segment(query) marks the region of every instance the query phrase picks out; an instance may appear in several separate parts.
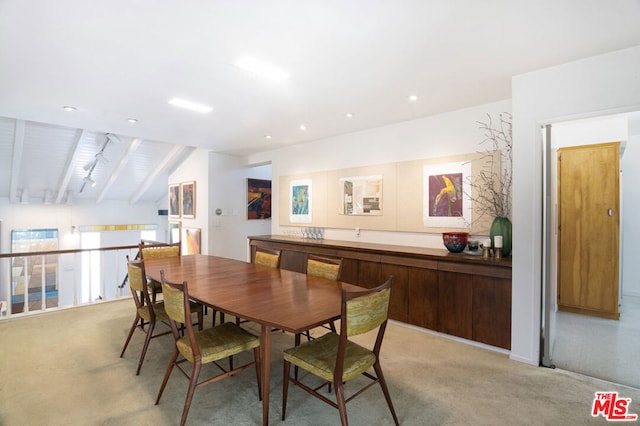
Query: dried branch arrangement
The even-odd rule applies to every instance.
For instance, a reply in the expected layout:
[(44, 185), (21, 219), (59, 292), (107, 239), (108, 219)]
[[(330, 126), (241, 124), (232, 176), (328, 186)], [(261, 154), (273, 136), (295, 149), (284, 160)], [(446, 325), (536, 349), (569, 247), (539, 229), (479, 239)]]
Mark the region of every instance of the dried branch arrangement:
[(512, 192), (512, 117), (510, 113), (504, 112), (499, 115), (496, 123), (489, 113), (485, 122), (478, 121), (479, 128), (484, 132), (484, 138), (479, 145), (489, 146), (483, 151), (479, 151), (482, 161), (485, 165), (477, 176), (472, 176), (469, 180), (472, 192), (469, 196), (473, 203), (474, 209), (478, 216), (474, 221), (486, 216), (493, 218), (500, 217), (510, 217), (511, 212)]

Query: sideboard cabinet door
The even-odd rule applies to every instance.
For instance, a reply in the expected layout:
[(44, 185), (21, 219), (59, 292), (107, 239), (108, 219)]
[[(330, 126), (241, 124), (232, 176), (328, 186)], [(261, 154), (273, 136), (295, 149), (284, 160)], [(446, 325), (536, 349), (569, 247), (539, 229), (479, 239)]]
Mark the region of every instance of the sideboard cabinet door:
[(438, 331), (467, 339), (473, 339), (472, 314), (472, 295), (473, 275), (444, 271), (438, 271), (438, 298), (439, 302), (438, 321)]

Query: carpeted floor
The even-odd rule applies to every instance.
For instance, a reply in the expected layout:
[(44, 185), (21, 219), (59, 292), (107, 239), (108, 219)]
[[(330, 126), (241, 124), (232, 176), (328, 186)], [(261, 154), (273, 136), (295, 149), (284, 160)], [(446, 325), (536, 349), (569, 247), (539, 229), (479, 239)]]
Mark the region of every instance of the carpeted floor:
[[(174, 371), (159, 406), (153, 404), (171, 351), (172, 337), (167, 336), (152, 340), (140, 377), (134, 375), (143, 339), (141, 332), (135, 334), (124, 358), (118, 358), (133, 316), (133, 302), (128, 299), (0, 322), (0, 425), (173, 425), (179, 423), (188, 380)], [(619, 386), (564, 371), (535, 367), (509, 360), (507, 355), (396, 324), (390, 323), (382, 350), (382, 363), (400, 423), (404, 425), (579, 425), (608, 423), (602, 416), (593, 419), (591, 412), (595, 391), (617, 391), (621, 397), (631, 398), (630, 413), (640, 413), (640, 390)], [(193, 425), (261, 425), (261, 404), (258, 398), (254, 372), (249, 370), (196, 391), (187, 423)], [(290, 425), (335, 425), (340, 423), (337, 411), (294, 387), (290, 388), (286, 422), (281, 422), (282, 349), (293, 345), (293, 335), (276, 331), (273, 336), (274, 345), (271, 386), (270, 423)], [(392, 421), (379, 387), (374, 387), (347, 405), (351, 425), (389, 425)]]

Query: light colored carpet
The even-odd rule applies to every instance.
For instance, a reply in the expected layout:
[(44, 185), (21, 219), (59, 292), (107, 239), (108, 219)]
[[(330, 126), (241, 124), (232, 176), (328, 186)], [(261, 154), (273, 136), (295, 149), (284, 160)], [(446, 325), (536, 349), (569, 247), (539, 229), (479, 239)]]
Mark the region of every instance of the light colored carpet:
[[(143, 339), (142, 332), (136, 332), (123, 359), (118, 358), (133, 316), (133, 302), (128, 299), (19, 319), (0, 321), (0, 425), (171, 425), (179, 423), (188, 381), (174, 370), (159, 406), (153, 404), (171, 351), (172, 337), (167, 336), (152, 340), (140, 377), (134, 375)], [(535, 367), (512, 361), (504, 354), (473, 346), (396, 324), (390, 323), (382, 350), (382, 365), (401, 424), (406, 425), (578, 425), (607, 423), (603, 417), (592, 418), (591, 409), (595, 391), (617, 391), (621, 397), (632, 398), (631, 412), (640, 414), (640, 391), (563, 371)], [(248, 370), (235, 376), (197, 390), (189, 414), (188, 425), (261, 425), (261, 404), (258, 398), (254, 371)], [(337, 411), (294, 387), (290, 387), (286, 422), (281, 422), (282, 349), (292, 345), (293, 335), (275, 331), (271, 386), (270, 423), (292, 425), (335, 425), (340, 423)], [(382, 394), (377, 385), (347, 405), (351, 425), (384, 425), (393, 424)]]

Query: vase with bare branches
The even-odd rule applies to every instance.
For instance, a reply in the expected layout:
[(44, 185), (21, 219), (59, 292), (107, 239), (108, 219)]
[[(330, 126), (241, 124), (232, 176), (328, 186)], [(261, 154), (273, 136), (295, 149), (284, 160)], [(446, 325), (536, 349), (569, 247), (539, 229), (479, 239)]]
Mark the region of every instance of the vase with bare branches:
[(480, 143), (485, 149), (479, 152), (482, 168), (476, 176), (472, 176), (469, 180), (471, 191), (469, 197), (473, 203), (473, 208), (476, 215), (475, 221), (487, 216), (493, 219), (490, 231), (491, 242), (494, 248), (494, 236), (499, 235), (503, 236), (503, 255), (509, 256), (512, 246), (512, 228), (510, 219), (512, 198), (512, 117), (510, 113), (502, 112), (496, 120), (488, 113), (486, 121), (478, 121), (479, 128), (483, 131), (484, 138)]

